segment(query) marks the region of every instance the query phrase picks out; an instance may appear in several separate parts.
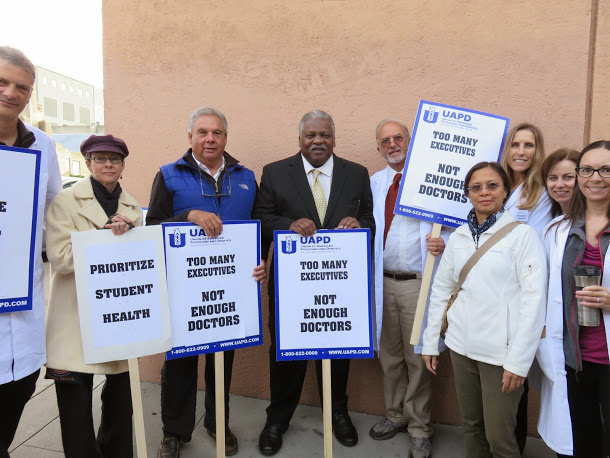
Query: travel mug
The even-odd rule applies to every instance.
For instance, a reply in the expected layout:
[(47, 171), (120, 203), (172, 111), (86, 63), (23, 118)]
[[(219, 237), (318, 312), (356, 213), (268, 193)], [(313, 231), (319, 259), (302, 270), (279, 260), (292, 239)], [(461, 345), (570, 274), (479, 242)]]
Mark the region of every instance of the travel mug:
[[(574, 273), (576, 290), (578, 291), (582, 290), (585, 286), (600, 285), (601, 283), (601, 269), (594, 266), (581, 265), (576, 267)], [(600, 309), (580, 305), (580, 301), (577, 299), (579, 326), (587, 326), (591, 327), (600, 325)]]

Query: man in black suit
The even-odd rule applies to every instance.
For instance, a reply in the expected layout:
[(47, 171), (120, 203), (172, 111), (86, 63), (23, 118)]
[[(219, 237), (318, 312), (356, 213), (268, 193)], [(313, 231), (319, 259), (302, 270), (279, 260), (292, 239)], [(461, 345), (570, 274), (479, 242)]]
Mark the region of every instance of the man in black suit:
[[(322, 111), (316, 110), (304, 115), (299, 126), (299, 140), (300, 152), (294, 156), (265, 166), (255, 207), (254, 217), (261, 220), (264, 243), (271, 244), (274, 230), (291, 230), (302, 236), (311, 236), (319, 229), (331, 229), (370, 228), (374, 237), (373, 205), (368, 172), (363, 166), (342, 159), (332, 154), (335, 143), (335, 128), (331, 116)], [(271, 401), (267, 411), (267, 422), (259, 438), (259, 450), (264, 455), (273, 455), (281, 449), (283, 435), (298, 404), (307, 367), (307, 361), (276, 362), (275, 321), (274, 305), (275, 301), (274, 275), (270, 274), (269, 290), (269, 327), (271, 335), (270, 358), (270, 379)], [(348, 414), (346, 392), (349, 369), (349, 359), (332, 360), (332, 414), (334, 435), (344, 446), (354, 446), (358, 440), (358, 434)], [(316, 360), (319, 393), (322, 398), (321, 361)]]

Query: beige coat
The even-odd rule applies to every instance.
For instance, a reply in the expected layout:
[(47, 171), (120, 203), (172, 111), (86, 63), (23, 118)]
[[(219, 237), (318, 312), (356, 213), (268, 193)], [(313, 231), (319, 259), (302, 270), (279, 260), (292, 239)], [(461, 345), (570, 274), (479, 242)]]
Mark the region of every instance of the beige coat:
[[(72, 252), (71, 232), (99, 229), (104, 226), (108, 218), (100, 204), (95, 199), (90, 179), (85, 178), (57, 195), (48, 209), (46, 234), (47, 238), (47, 255), (51, 265), (51, 284), (46, 331), (47, 355), (47, 367), (59, 370), (67, 370), (99, 374), (114, 374), (128, 371), (127, 361), (118, 361), (96, 364), (85, 365), (79, 319)], [(137, 201), (127, 193), (121, 192), (117, 213), (133, 220), (136, 226), (142, 225), (142, 211)]]

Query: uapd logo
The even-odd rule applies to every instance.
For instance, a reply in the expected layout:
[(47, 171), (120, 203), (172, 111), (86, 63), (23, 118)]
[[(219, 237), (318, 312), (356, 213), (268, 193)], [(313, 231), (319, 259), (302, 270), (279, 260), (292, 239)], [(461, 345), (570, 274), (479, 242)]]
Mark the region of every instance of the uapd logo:
[(288, 254), (292, 254), (296, 252), (296, 244), (297, 244), (296, 240), (292, 240), (289, 236), (286, 240), (282, 240), (281, 244), (282, 250), (283, 253)]
[(429, 110), (425, 110), (423, 120), (428, 123), (436, 123), (438, 119), (439, 113), (435, 111), (435, 107), (431, 107)]
[(174, 248), (178, 248), (183, 247), (186, 245), (186, 234), (180, 232), (178, 228), (174, 229), (173, 234), (168, 235), (170, 247)]

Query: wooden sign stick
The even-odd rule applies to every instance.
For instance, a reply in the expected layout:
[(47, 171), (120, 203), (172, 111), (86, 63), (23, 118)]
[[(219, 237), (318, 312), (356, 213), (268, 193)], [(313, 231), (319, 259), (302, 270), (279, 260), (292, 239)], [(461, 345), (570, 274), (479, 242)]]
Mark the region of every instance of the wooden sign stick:
[(216, 412), (216, 454), (217, 458), (225, 458), (225, 410), (224, 375), (224, 352), (217, 352), (214, 354), (215, 370), (215, 384)]
[(324, 458), (332, 458), (332, 444), (333, 440), (332, 425), (332, 401), (331, 378), (331, 359), (323, 359), (322, 362), (323, 397), (323, 418), (324, 440)]
[[(432, 275), (436, 258), (437, 257), (428, 251), (427, 253), (425, 265), (422, 277), (422, 282), (417, 304), (410, 341), (410, 345), (418, 345), (420, 338), (429, 290), (431, 285)], [(440, 237), (441, 228), (441, 224), (434, 223), (430, 238), (435, 238)]]
[(128, 359), (128, 363), (130, 382), (133, 414), (133, 418), (135, 433), (137, 456), (139, 458), (147, 458), (147, 454), (142, 401), (140, 385), (140, 380), (138, 360), (137, 358)]

